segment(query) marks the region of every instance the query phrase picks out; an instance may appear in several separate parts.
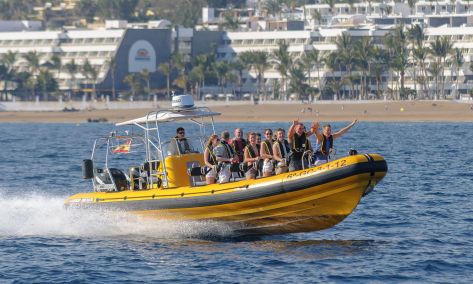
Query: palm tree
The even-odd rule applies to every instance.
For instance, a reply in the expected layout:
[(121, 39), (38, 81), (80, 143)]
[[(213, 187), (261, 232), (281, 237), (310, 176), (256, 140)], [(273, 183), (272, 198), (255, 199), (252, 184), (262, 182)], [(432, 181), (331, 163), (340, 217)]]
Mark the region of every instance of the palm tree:
[(136, 73), (128, 73), (130, 74), (126, 75), (123, 81), (125, 83), (129, 85), (131, 92), (131, 96), (130, 100), (133, 101), (135, 97), (140, 86)]
[[(407, 33), (408, 39), (410, 39), (414, 48), (423, 46), (423, 42), (425, 37), (425, 33), (423, 29), (419, 24), (415, 24), (408, 29)], [(408, 0), (411, 1), (413, 0)]]
[[(340, 35), (336, 37), (334, 44), (335, 43), (337, 47), (337, 51), (336, 51), (339, 64), (339, 68), (341, 72), (341, 66), (344, 65), (346, 69), (346, 74), (342, 77), (342, 81), (347, 81), (343, 79), (347, 77), (352, 77), (353, 64), (355, 60), (354, 55), (352, 52), (353, 46), (353, 42), (351, 37), (349, 33), (344, 32)], [(354, 93), (354, 85), (352, 80), (350, 80), (351, 85), (350, 92), (350, 97), (353, 97)]]
[(311, 81), (311, 71), (314, 66), (317, 70), (318, 83), (318, 87), (321, 88), (320, 83), (319, 67), (320, 61), (320, 51), (314, 48), (309, 51), (305, 51), (302, 56), (301, 60), (308, 73), (308, 82), (309, 86), (312, 86)]
[(458, 48), (454, 48), (453, 50), (452, 57), (452, 61), (455, 72), (456, 77), (455, 84), (455, 94), (456, 94), (455, 98), (458, 99), (459, 99), (459, 88), (458, 84), (459, 76), (459, 70), (463, 65), (465, 62), (463, 55), (460, 49)]
[(264, 73), (270, 66), (269, 62), (268, 53), (267, 53), (263, 51), (254, 51), (254, 65), (258, 75), (257, 77), (258, 79), (258, 95), (260, 92), (262, 88), (263, 94), (263, 96), (266, 100), (266, 88), (264, 82)]
[(426, 61), (428, 53), (428, 48), (422, 47), (423, 46), (415, 48), (412, 50), (412, 54), (414, 61), (414, 65), (415, 65), (414, 69), (415, 71), (417, 67), (419, 68), (419, 72), (414, 74), (418, 74), (417, 78), (414, 79), (420, 83), (423, 96), (423, 97), (427, 97), (428, 96), (427, 91), (427, 84), (426, 86), (427, 80)]
[[(411, 47), (412, 45), (411, 51), (412, 63), (412, 69), (414, 85), (414, 89), (417, 94), (417, 74), (421, 72), (417, 72), (419, 65), (415, 55), (415, 50), (418, 49), (422, 48), (425, 35), (423, 28), (418, 24), (416, 24), (410, 27), (407, 32), (408, 38), (411, 42)], [(414, 5), (415, 7), (415, 0), (409, 0), (409, 6)], [(413, 8), (412, 6), (411, 9)]]
[(70, 78), (69, 83), (70, 92), (69, 95), (69, 100), (71, 100), (74, 94), (77, 82), (76, 81), (76, 77), (79, 72), (79, 65), (76, 64), (74, 59), (71, 60), (71, 61), (65, 64), (66, 71), (68, 72)]
[(201, 88), (205, 87), (205, 81), (206, 73), (211, 65), (214, 61), (213, 59), (214, 57), (209, 54), (198, 54), (194, 59), (194, 66), (193, 70), (194, 76), (196, 76), (201, 87), (199, 88), (198, 95), (199, 99), (201, 99)]
[(371, 65), (373, 52), (372, 39), (367, 37), (365, 37), (355, 43), (355, 59), (357, 63), (356, 65), (360, 68), (362, 72), (361, 81), (361, 91), (359, 99), (366, 98), (367, 96), (367, 77), (369, 73)]
[[(370, 72), (375, 76), (376, 84), (376, 90), (377, 90), (376, 94), (378, 98), (381, 92), (381, 86), (382, 76), (386, 70), (386, 68), (388, 64), (386, 59), (388, 56), (385, 50), (379, 46), (375, 46), (372, 50), (373, 63), (372, 63)], [(384, 87), (383, 88), (383, 92), (384, 99), (386, 99)]]
[(56, 54), (52, 54), (54, 55), (50, 57), (51, 68), (57, 71), (57, 78), (59, 78), (59, 75), (61, 71), (62, 65), (62, 60), (60, 56), (61, 55)]
[(146, 82), (146, 92), (148, 96), (148, 99), (150, 99), (151, 92), (150, 85), (150, 73), (148, 69), (144, 68), (140, 73), (141, 78)]
[(293, 64), (293, 59), (288, 50), (289, 46), (284, 40), (278, 43), (278, 49), (274, 50), (271, 56), (273, 60), (274, 66), (281, 76), (284, 90), (283, 91), (286, 101), (288, 96), (287, 91), (287, 81), (289, 70)]
[(218, 61), (213, 63), (212, 68), (216, 75), (218, 80), (218, 85), (221, 93), (222, 91), (223, 93), (223, 88), (225, 84), (226, 86), (226, 78), (230, 68), (229, 64), (225, 61)]
[(167, 89), (167, 93), (166, 94), (169, 99), (170, 95), (170, 80), (171, 70), (170, 63), (168, 62), (164, 63), (161, 63), (158, 67), (159, 71), (165, 76), (166, 76)]
[(35, 95), (36, 81), (36, 77), (40, 68), (40, 57), (36, 51), (29, 51), (29, 52), (23, 55), (23, 57), (26, 61), (28, 66), (29, 71), (32, 75), (31, 88), (32, 92), (32, 96), (34, 99)]
[(175, 68), (178, 72), (178, 77), (175, 79), (174, 84), (181, 88), (186, 92), (187, 90), (187, 75), (186, 64), (183, 55), (177, 52), (172, 55), (171, 60), (171, 70)]
[(37, 77), (37, 83), (43, 93), (43, 98), (46, 102), (48, 99), (48, 91), (53, 91), (57, 90), (58, 87), (57, 82), (52, 75), (49, 70), (45, 69), (41, 69)]
[(224, 21), (223, 26), (226, 30), (233, 31), (238, 30), (239, 26), (238, 19), (234, 17), (230, 13), (226, 13), (222, 16), (224, 17)]
[[(430, 50), (431, 54), (436, 58), (436, 62), (440, 70), (439, 75), (443, 76), (440, 80), (442, 84), (442, 86), (440, 94), (443, 99), (445, 95), (444, 92), (445, 92), (444, 88), (445, 78), (443, 70), (444, 70), (444, 65), (449, 54), (451, 53), (453, 46), (449, 37), (448, 36), (438, 37), (431, 43)], [(436, 93), (436, 100), (438, 97), (438, 93)]]
[[(3, 80), (4, 82), (4, 89), (6, 89), (6, 85), (8, 80), (9, 80), (8, 75), (8, 71), (7, 67), (4, 64), (0, 64), (0, 80)], [(5, 98), (3, 98), (3, 94), (1, 98), (0, 96), (0, 100), (7, 100), (7, 96), (5, 94)], [(7, 90), (4, 90), (4, 94), (6, 91)]]
[(305, 68), (302, 62), (298, 62), (298, 64), (294, 64), (290, 67), (289, 71), (290, 81), (290, 86), (291, 92), (298, 94), (299, 98), (302, 100), (306, 97), (307, 93), (307, 90), (309, 86), (305, 83), (306, 78), (304, 70)]
[(93, 88), (91, 99), (91, 100), (95, 100), (96, 98), (96, 84), (98, 76), (98, 72), (96, 68), (92, 66), (92, 65), (88, 59), (86, 59), (82, 67), (82, 72), (86, 78), (89, 83), (91, 83)]
[(407, 40), (407, 36), (404, 30), (404, 26), (402, 24), (396, 27), (393, 35), (394, 37), (394, 41), (395, 45), (394, 46), (395, 54), (393, 64), (394, 69), (397, 71), (400, 77), (400, 88), (399, 97), (404, 97), (406, 92), (405, 91), (405, 85), (404, 87), (405, 79), (405, 75), (406, 69), (408, 65), (408, 57)]
[(428, 71), (434, 78), (435, 83), (434, 100), (437, 100), (438, 98), (438, 84), (439, 76), (443, 68), (440, 66), (442, 65), (437, 62), (434, 62), (429, 66)]
[(3, 54), (2, 59), (1, 57), (0, 62), (5, 68), (5, 73), (3, 77), (4, 85), (3, 93), (4, 97), (5, 101), (6, 100), (7, 94), (6, 94), (8, 87), (8, 82), (12, 80), (13, 79), (16, 72), (15, 64), (17, 60), (18, 54), (19, 53), (9, 50), (7, 53)]
[(279, 0), (266, 0), (263, 5), (263, 9), (265, 9), (269, 15), (273, 15), (276, 18), (280, 18), (281, 6), (281, 1)]
[(240, 58), (236, 58), (238, 59), (231, 63), (231, 69), (235, 70), (237, 74), (238, 94), (241, 95), (242, 82), (243, 72), (244, 68), (245, 70), (245, 64), (242, 62)]
[[(330, 52), (332, 53), (328, 53), (323, 59), (327, 68), (330, 70), (331, 76), (330, 84), (331, 84), (335, 81), (339, 82), (337, 81), (339, 80), (335, 80), (335, 72), (338, 68), (339, 64), (339, 60), (338, 55), (336, 52)], [(333, 99), (336, 100), (338, 99), (338, 92), (339, 91), (335, 92), (334, 93)]]
[(108, 65), (112, 83), (112, 100), (115, 100), (116, 98), (116, 73), (117, 65), (116, 58), (113, 56), (106, 61), (107, 66)]
[(247, 70), (248, 74), (248, 78), (252, 78), (250, 74), (255, 65), (253, 64), (255, 63), (254, 58), (254, 53), (251, 51), (244, 51), (238, 55), (238, 60), (240, 60)]

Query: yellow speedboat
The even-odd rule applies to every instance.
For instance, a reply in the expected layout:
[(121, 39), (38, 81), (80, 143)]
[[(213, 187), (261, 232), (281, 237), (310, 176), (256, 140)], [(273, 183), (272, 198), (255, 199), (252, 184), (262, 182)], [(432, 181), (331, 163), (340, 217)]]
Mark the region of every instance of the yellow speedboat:
[[(197, 153), (166, 155), (166, 143), (162, 141), (158, 131), (161, 123), (183, 120), (190, 120), (196, 123), (203, 129), (203, 118), (211, 118), (213, 128), (213, 117), (219, 115), (206, 108), (189, 107), (189, 102), (186, 107), (150, 113), (145, 117), (117, 124), (121, 126), (134, 125), (145, 131), (143, 136), (129, 135), (121, 136), (114, 134), (96, 141), (91, 159), (85, 160), (83, 166), (84, 177), (93, 180), (94, 192), (74, 194), (65, 201), (66, 207), (106, 210), (116, 210), (129, 212), (147, 217), (171, 220), (211, 221), (224, 222), (240, 234), (250, 235), (281, 234), (314, 231), (332, 227), (351, 214), (361, 200), (387, 173), (387, 162), (378, 154), (353, 155), (341, 158), (322, 165), (301, 170), (253, 180), (242, 180), (236, 179), (224, 184), (205, 185), (200, 176), (194, 176), (190, 173), (203, 164), (203, 154)], [(141, 165), (129, 167), (127, 172), (108, 166), (108, 159), (112, 152), (125, 152), (135, 144), (144, 144), (145, 161)], [(94, 158), (101, 146), (105, 146), (106, 160), (102, 167), (96, 167)], [(180, 105), (188, 99), (184, 96), (177, 96)], [(120, 145), (115, 141), (127, 141)]]

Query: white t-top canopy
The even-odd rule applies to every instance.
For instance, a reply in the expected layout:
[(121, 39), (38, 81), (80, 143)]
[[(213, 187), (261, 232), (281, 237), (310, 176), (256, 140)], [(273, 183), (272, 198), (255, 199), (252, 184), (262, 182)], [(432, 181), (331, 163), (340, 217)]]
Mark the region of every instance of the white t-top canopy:
[(218, 116), (220, 113), (210, 111), (210, 109), (206, 108), (194, 108), (190, 109), (186, 109), (178, 110), (180, 109), (170, 110), (164, 110), (153, 113), (143, 117), (115, 124), (117, 126), (132, 125), (140, 124), (153, 123), (164, 123), (177, 121), (182, 120), (186, 120), (204, 117)]

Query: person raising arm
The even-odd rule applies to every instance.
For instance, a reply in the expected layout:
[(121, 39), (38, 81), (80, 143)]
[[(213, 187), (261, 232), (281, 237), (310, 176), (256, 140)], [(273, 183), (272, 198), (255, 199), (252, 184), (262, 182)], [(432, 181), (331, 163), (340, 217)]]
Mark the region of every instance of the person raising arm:
[(315, 165), (323, 164), (329, 161), (330, 155), (330, 150), (333, 149), (333, 140), (338, 139), (352, 128), (356, 124), (358, 120), (356, 119), (348, 125), (336, 132), (332, 134), (332, 129), (330, 123), (323, 126), (322, 132), (319, 132), (319, 124), (317, 121), (313, 126), (313, 130), (315, 134), (316, 138), (317, 149), (316, 154), (316, 160)]

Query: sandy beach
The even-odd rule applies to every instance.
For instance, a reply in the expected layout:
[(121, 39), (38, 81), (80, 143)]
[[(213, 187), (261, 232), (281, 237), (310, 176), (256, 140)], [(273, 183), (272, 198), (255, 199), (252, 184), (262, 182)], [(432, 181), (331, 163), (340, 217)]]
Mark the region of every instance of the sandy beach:
[[(272, 103), (253, 105), (246, 102), (241, 103), (235, 102), (228, 104), (224, 102), (208, 104), (211, 109), (223, 114), (217, 120), (222, 122), (259, 121), (263, 122), (300, 120), (307, 121), (317, 120), (322, 121), (349, 121), (356, 119), (363, 121), (381, 121), (385, 122), (408, 121), (444, 121), (473, 122), (473, 103), (463, 103), (448, 101), (415, 101), (387, 102), (383, 101), (375, 102), (358, 102), (321, 102), (309, 104), (305, 103)], [(154, 109), (107, 109), (69, 112), (59, 111), (0, 111), (0, 122), (17, 123), (83, 123), (89, 120), (114, 122), (118, 122), (143, 116)], [(165, 108), (164, 103), (160, 107)]]

